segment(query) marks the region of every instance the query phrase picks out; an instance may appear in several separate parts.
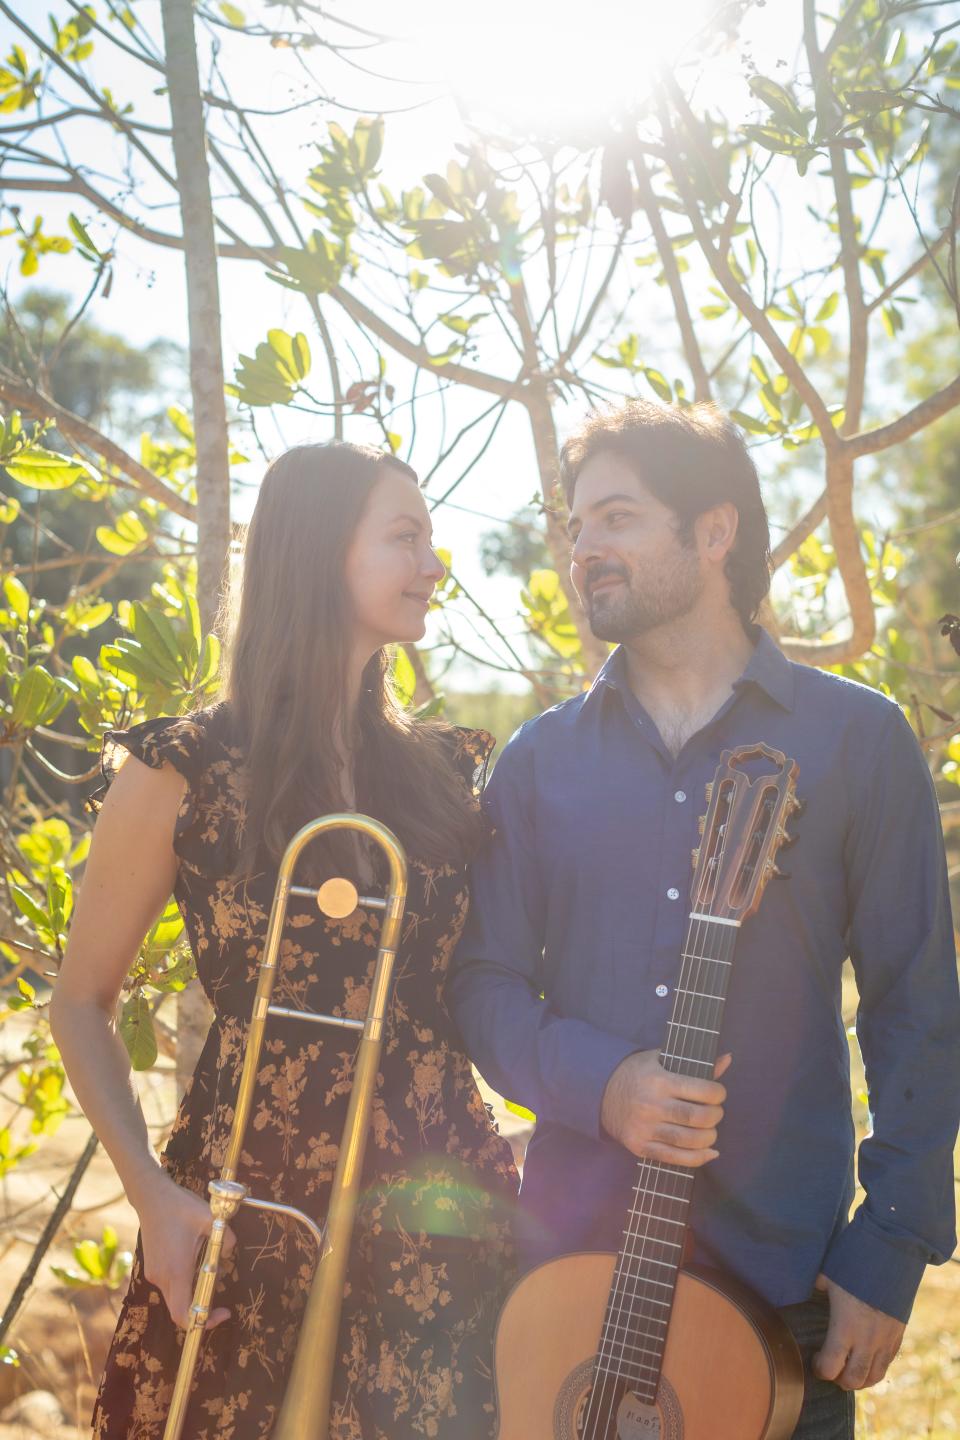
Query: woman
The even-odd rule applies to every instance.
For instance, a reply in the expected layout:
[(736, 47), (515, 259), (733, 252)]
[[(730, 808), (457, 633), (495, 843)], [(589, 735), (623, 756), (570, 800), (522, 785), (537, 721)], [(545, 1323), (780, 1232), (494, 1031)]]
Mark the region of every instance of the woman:
[[(404, 715), (389, 690), (387, 644), (422, 639), (430, 597), (444, 569), (431, 547), (431, 522), (413, 470), (390, 456), (348, 444), (293, 448), (268, 468), (248, 533), (242, 590), (224, 702), (188, 718), (154, 720), (106, 737), (103, 769), (108, 782), (51, 1010), (51, 1026), (76, 1094), (109, 1153), (140, 1219), (141, 1242), (93, 1416), (98, 1440), (154, 1440), (162, 1434), (191, 1294), (195, 1257), (210, 1224), (205, 1187), (223, 1160), (279, 856), (297, 827), (317, 815), (350, 807), (374, 815), (395, 831), (409, 854), (410, 880), (340, 1332), (331, 1433), (338, 1440), (480, 1440), (493, 1428), (492, 1337), (496, 1314), (511, 1276), (510, 1203), (517, 1183), (508, 1146), (491, 1125), (442, 1003), (443, 976), (466, 913), (465, 863), (483, 833), (475, 787), (492, 747), (488, 735)], [(313, 1243), (300, 1227), (242, 1207), (206, 1334), (184, 1432), (187, 1440), (267, 1440), (278, 1409), (313, 1268)], [(355, 1046), (340, 1029), (279, 1021), (267, 1035), (239, 1176), (255, 1193), (323, 1216), (346, 1110)], [(113, 1018), (119, 991), (139, 944), (173, 890), (215, 1018), (161, 1162), (152, 1152)], [(377, 948), (378, 914), (362, 907), (343, 921), (328, 920), (310, 902), (293, 900), (289, 910), (273, 1001), (283, 1006), (362, 1017)], [(311, 844), (312, 879), (349, 872), (364, 892), (384, 881), (381, 861), (347, 831)]]

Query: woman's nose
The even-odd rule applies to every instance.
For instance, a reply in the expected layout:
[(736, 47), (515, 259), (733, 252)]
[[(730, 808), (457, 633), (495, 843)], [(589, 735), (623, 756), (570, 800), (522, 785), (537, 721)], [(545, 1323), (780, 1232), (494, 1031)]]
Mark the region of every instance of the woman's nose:
[(422, 568), (425, 577), (433, 579), (434, 583), (439, 583), (446, 574), (446, 567), (434, 549), (429, 547)]

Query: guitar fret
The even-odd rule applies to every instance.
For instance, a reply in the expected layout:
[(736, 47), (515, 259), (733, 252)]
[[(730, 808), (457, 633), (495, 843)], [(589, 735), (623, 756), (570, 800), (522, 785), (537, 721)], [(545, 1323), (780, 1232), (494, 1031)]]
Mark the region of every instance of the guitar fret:
[[(655, 1346), (659, 1348), (645, 1353), (656, 1354), (660, 1353), (660, 1347), (662, 1343), (662, 1338), (649, 1335), (645, 1335), (641, 1332), (637, 1332), (631, 1328), (628, 1332), (636, 1338), (652, 1340)], [(628, 1329), (623, 1323), (620, 1323), (615, 1327), (610, 1328)], [(603, 1344), (608, 1343), (608, 1337), (606, 1332), (601, 1342)], [(628, 1344), (625, 1340), (623, 1343)]]
[[(640, 1275), (630, 1275), (630, 1278), (640, 1283), (654, 1285), (661, 1288), (674, 1289), (672, 1284)], [(670, 1266), (675, 1272), (677, 1266)], [(664, 1262), (654, 1262), (658, 1264)], [(637, 1257), (628, 1257), (632, 1259)], [(642, 1299), (646, 1297), (637, 1297)]]
[[(652, 1355), (654, 1359), (662, 1359), (662, 1351), (649, 1351), (641, 1345), (624, 1345), (624, 1349), (632, 1349), (639, 1355)], [(630, 1359), (628, 1354), (623, 1357), (629, 1365), (638, 1365), (644, 1369), (659, 1369), (659, 1365), (650, 1365), (642, 1359)], [(597, 1359), (619, 1359), (619, 1355), (603, 1355), (603, 1344), (597, 1352)]]
[(682, 994), (710, 1000), (718, 1002), (722, 1002), (726, 998), (722, 995), (713, 995), (708, 993), (682, 987), (676, 987), (675, 994)]
[[(648, 1219), (684, 1228), (688, 1222), (673, 1219), (648, 1212), (639, 1211), (632, 1208), (628, 1211), (629, 1215), (637, 1218)], [(689, 1203), (685, 1199), (683, 1203)]]
[[(660, 1319), (651, 1315), (643, 1315), (634, 1317), (637, 1321), (642, 1320), (645, 1324), (650, 1323), (666, 1328), (669, 1322), (665, 1319)], [(610, 1319), (605, 1326), (605, 1330), (610, 1329), (623, 1328), (623, 1322), (616, 1322)], [(660, 1343), (663, 1338), (651, 1335), (646, 1335), (645, 1338), (652, 1340), (656, 1343)], [(638, 1331), (637, 1333), (643, 1336), (644, 1332)], [(647, 1303), (645, 1299), (643, 1303)]]
[(709, 1060), (703, 1060), (688, 1056), (679, 1056), (666, 1051), (661, 1051), (661, 1058), (676, 1061), (680, 1063), (690, 1063), (705, 1066), (713, 1071), (714, 1066), (714, 1062)]
[(632, 1361), (627, 1363), (627, 1367), (623, 1369), (603, 1365), (597, 1362), (594, 1373), (619, 1378), (641, 1378), (631, 1376), (629, 1372), (632, 1369), (644, 1369), (658, 1374), (661, 1366), (654, 1366), (641, 1362)]
[(689, 1169), (681, 1169), (664, 1165), (659, 1165), (658, 1168), (659, 1173), (673, 1174), (677, 1175), (686, 1180), (692, 1180), (692, 1171)]
[[(664, 1268), (669, 1268), (675, 1272), (678, 1268), (676, 1262), (659, 1260), (653, 1258), (648, 1256), (642, 1256), (633, 1250), (629, 1255), (624, 1250), (623, 1254), (626, 1259), (631, 1260), (642, 1259), (644, 1263), (655, 1264)], [(630, 1278), (644, 1279), (647, 1277), (638, 1276)], [(660, 1283), (653, 1280), (651, 1283)]]
[(681, 1195), (671, 1195), (656, 1190), (638, 1186), (633, 1193), (640, 1194), (651, 1195), (661, 1199), (676, 1201), (680, 1203), (689, 1204), (689, 1197)]
[(683, 1248), (681, 1244), (649, 1235), (640, 1236), (637, 1232), (630, 1230), (623, 1230), (622, 1234), (629, 1236), (633, 1239), (640, 1239), (647, 1243), (670, 1246), (672, 1248), (679, 1249)]
[[(720, 1034), (719, 1030), (695, 1025), (685, 1022), (676, 1021), (670, 1020), (670, 1027), (697, 1031), (701, 1033), (705, 1033), (716, 1036)], [(710, 1063), (708, 1062), (696, 1062), (699, 1063)]]
[[(604, 1356), (598, 1351), (597, 1361), (615, 1359), (624, 1361), (626, 1365), (640, 1369), (645, 1369), (654, 1372), (659, 1371), (660, 1365), (624, 1356), (616, 1356), (610, 1355)], [(655, 1355), (657, 1352), (643, 1352)]]
[[(625, 1351), (632, 1350), (639, 1354), (647, 1355), (657, 1358), (662, 1357), (662, 1347), (651, 1349), (624, 1341), (621, 1348)], [(598, 1357), (602, 1356), (605, 1342), (601, 1342), (600, 1350), (598, 1352)], [(610, 1354), (605, 1358), (610, 1358)]]

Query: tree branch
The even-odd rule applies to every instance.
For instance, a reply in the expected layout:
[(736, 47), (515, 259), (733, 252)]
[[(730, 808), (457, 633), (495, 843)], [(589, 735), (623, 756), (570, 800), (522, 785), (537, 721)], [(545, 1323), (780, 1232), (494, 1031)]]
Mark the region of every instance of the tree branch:
[(809, 413), (820, 431), (822, 441), (827, 452), (838, 449), (840, 442), (825, 403), (801, 366), (780, 337), (769, 318), (734, 276), (727, 259), (714, 244), (685, 171), (683, 155), (680, 151), (666, 105), (661, 104), (661, 117), (670, 171), (702, 252), (724, 292), (748, 322), (807, 406)]
[[(843, 144), (828, 143), (828, 149), (837, 215), (841, 265), (848, 316), (848, 362), (844, 420), (840, 434), (859, 428), (862, 419), (869, 340), (868, 331), (868, 314), (864, 301), (860, 268), (861, 249), (853, 207), (852, 192)], [(818, 131), (823, 135), (835, 135), (839, 117), (826, 62), (819, 46), (816, 30), (816, 0), (803, 0), (803, 18), (804, 41), (814, 87)]]
[(827, 514), (827, 493), (825, 489), (815, 502), (795, 524), (771, 552), (771, 566), (773, 570), (779, 569), (817, 528)]
[(947, 225), (936, 240), (909, 266), (894, 280), (869, 301), (866, 306), (867, 311), (871, 312), (882, 305), (891, 298), (911, 279), (929, 264), (940, 249), (950, 241), (960, 222), (960, 214), (953, 218), (952, 223)]
[(667, 232), (653, 188), (646, 160), (642, 154), (634, 153), (633, 164), (639, 187), (640, 200), (651, 228), (672, 300), (685, 356), (694, 381), (696, 401), (709, 401), (712, 397), (711, 384), (693, 326), (679, 268), (671, 239)]
[(328, 293), (360, 325), (369, 330), (398, 353), (428, 372), (507, 399), (517, 397), (521, 384), (520, 380), (512, 381), (451, 362), (433, 364), (426, 348), (396, 330), (366, 304), (338, 284)]
[(880, 452), (904, 441), (953, 409), (960, 405), (960, 374), (947, 385), (921, 402), (896, 420), (884, 426), (844, 438), (841, 443), (846, 451), (855, 457)]
[(166, 486), (156, 475), (88, 423), (24, 381), (0, 369), (0, 401), (39, 420), (52, 420), (63, 435), (76, 445), (84, 447), (101, 457), (110, 466), (124, 475), (141, 493), (159, 501), (168, 509), (195, 524), (197, 511), (192, 503)]

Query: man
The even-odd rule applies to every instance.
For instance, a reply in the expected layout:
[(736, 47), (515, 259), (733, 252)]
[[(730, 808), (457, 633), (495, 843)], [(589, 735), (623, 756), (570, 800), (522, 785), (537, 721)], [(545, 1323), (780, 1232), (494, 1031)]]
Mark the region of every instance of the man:
[[(925, 1265), (945, 1261), (954, 1247), (952, 1156), (960, 1091), (960, 1008), (945, 864), (936, 798), (923, 756), (899, 707), (875, 691), (788, 660), (753, 620), (769, 586), (769, 533), (754, 466), (734, 428), (709, 405), (679, 410), (632, 402), (620, 411), (593, 415), (563, 448), (561, 476), (570, 514), (573, 579), (595, 635), (618, 644), (590, 689), (523, 725), (507, 746), (485, 794), (495, 837), (475, 867), (470, 914), (447, 993), (468, 1050), (489, 1084), (537, 1113), (521, 1191), (526, 1265), (579, 1249), (617, 1250), (637, 1156), (700, 1168), (693, 1209), (695, 1258), (727, 1268), (780, 1310), (813, 1365), (796, 1440), (845, 1440), (854, 1434), (854, 1390), (878, 1383), (897, 1351)], [(657, 1063), (678, 977), (704, 789), (725, 749), (761, 740), (797, 761), (804, 814), (790, 824), (798, 843), (739, 935), (720, 1047), (733, 1057), (718, 1064), (714, 1082), (669, 1074)], [(848, 1046), (841, 1019), (841, 968), (850, 955), (859, 987), (858, 1034), (866, 1065), (874, 1132), (861, 1146), (859, 1172), (867, 1198), (848, 1223), (854, 1185)]]

